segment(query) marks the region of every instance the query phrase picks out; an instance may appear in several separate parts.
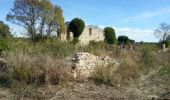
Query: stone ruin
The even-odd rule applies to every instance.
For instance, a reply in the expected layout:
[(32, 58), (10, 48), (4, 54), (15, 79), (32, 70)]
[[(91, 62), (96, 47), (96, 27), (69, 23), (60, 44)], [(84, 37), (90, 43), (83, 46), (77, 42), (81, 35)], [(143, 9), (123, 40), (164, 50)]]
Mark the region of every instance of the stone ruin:
[(74, 76), (74, 78), (81, 77), (86, 77), (86, 78), (92, 75), (95, 70), (95, 67), (98, 66), (106, 67), (110, 64), (114, 65), (113, 66), (113, 70), (117, 70), (117, 67), (121, 64), (117, 61), (119, 60), (113, 59), (107, 56), (105, 57), (99, 57), (92, 54), (91, 54), (84, 52), (79, 52), (81, 53), (76, 53), (72, 59), (72, 66), (71, 70)]

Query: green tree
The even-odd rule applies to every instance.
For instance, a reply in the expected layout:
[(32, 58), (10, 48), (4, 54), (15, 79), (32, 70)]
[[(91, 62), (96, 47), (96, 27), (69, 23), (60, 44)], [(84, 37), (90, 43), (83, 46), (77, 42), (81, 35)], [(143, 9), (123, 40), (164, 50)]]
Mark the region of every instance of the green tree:
[(166, 39), (168, 41), (170, 41), (170, 35), (168, 35)]
[(166, 49), (168, 46), (169, 48), (169, 44), (170, 44), (168, 40), (163, 40), (165, 41), (161, 41), (161, 44), (165, 44)]
[(105, 28), (104, 29), (105, 41), (109, 44), (114, 44), (116, 40), (115, 31), (114, 29), (110, 27), (107, 27)]
[(78, 40), (79, 37), (82, 33), (84, 29), (85, 25), (84, 21), (83, 20), (79, 18), (76, 18), (72, 20), (69, 25), (69, 29), (72, 33), (73, 31), (73, 34), (74, 40)]
[(11, 44), (10, 38), (11, 40), (12, 38), (12, 34), (11, 34), (9, 26), (5, 24), (1, 21), (0, 22), (0, 53), (5, 50), (8, 50), (9, 48), (9, 44)]
[(61, 34), (64, 34), (66, 31), (65, 20), (64, 22), (63, 12), (61, 8), (57, 6), (54, 6), (54, 11), (55, 15), (54, 18), (57, 23), (58, 23), (59, 27), (57, 27), (57, 30), (58, 36), (61, 40)]
[(8, 38), (6, 37), (12, 36), (10, 32), (9, 26), (5, 24), (1, 21), (0, 22), (0, 38)]
[[(10, 14), (9, 12), (6, 18), (8, 22), (9, 21), (20, 26), (24, 27), (27, 31), (26, 35), (30, 37), (33, 41), (34, 42), (35, 42), (40, 38), (46, 37), (51, 35), (52, 32), (56, 32), (57, 33), (58, 28), (61, 27), (61, 22), (60, 17), (62, 17), (63, 24), (64, 22), (62, 14), (62, 11), (60, 7), (52, 5), (53, 4), (49, 1), (51, 0), (15, 0), (13, 9), (11, 9)], [(58, 17), (56, 17), (56, 15), (61, 15)]]
[(128, 44), (129, 38), (126, 36), (119, 36), (118, 39), (119, 44), (126, 44), (124, 45)]
[(130, 39), (128, 41), (130, 44), (134, 44), (135, 42), (135, 40)]

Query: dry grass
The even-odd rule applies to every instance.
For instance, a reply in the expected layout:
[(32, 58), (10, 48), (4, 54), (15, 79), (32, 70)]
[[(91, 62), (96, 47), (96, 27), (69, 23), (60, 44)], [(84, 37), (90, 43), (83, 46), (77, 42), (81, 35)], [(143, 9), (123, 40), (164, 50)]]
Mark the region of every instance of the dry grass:
[(30, 55), (26, 53), (18, 52), (20, 53), (10, 53), (6, 55), (7, 64), (10, 69), (10, 72), (9, 72), (11, 76), (9, 76), (11, 80), (19, 81), (20, 82), (24, 84), (35, 84), (39, 85), (50, 84), (58, 84), (63, 81), (66, 81), (69, 75), (68, 74), (66, 69), (66, 65), (62, 64), (60, 60), (50, 57), (52, 56), (46, 55)]

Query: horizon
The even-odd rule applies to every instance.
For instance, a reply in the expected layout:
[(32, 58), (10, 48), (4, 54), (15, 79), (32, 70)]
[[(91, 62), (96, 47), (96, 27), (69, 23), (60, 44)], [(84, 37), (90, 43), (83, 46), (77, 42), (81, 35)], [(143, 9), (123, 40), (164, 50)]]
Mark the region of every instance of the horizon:
[[(60, 0), (50, 0), (55, 6), (56, 4), (62, 8), (64, 17), (65, 18), (65, 22), (70, 21), (74, 18), (77, 17), (83, 19), (87, 26), (88, 25), (96, 25), (100, 27), (101, 28), (107, 27), (109, 26), (114, 28), (116, 32), (116, 36), (125, 35), (132, 39), (133, 39), (138, 42), (142, 41), (147, 42), (157, 42), (160, 40), (154, 36), (153, 32), (155, 28), (159, 27), (159, 24), (162, 22), (170, 23), (169, 21), (170, 13), (170, 1), (168, 0), (160, 1), (162, 0), (149, 0), (151, 1), (145, 0), (135, 0), (137, 1), (131, 0), (123, 0), (119, 1), (113, 0), (101, 0), (100, 2), (97, 0), (85, 0), (87, 1), (79, 0), (66, 1)], [(22, 28), (5, 20), (7, 14), (13, 6), (13, 1), (15, 0), (0, 0), (0, 10), (1, 14), (0, 19), (1, 20), (11, 28), (12, 34), (14, 34), (17, 36), (23, 36), (21, 33), (25, 32)]]

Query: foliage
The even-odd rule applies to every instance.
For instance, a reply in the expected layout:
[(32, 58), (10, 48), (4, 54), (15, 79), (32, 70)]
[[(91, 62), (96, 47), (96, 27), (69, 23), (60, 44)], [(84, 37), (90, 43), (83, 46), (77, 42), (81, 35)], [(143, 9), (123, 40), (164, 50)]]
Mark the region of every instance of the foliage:
[(161, 76), (166, 75), (168, 75), (169, 78), (170, 74), (170, 69), (169, 65), (164, 65), (166, 66), (162, 66), (162, 67), (159, 71), (159, 73)]
[(0, 22), (0, 38), (6, 38), (10, 36), (12, 36), (8, 25), (4, 24), (1, 20)]
[(106, 27), (105, 29), (104, 27), (105, 40), (108, 44), (114, 44), (116, 40), (115, 31), (114, 29), (110, 27)]
[(166, 49), (168, 46), (169, 48), (169, 43), (170, 45), (169, 41), (165, 40), (166, 41), (162, 41), (161, 44), (165, 44)]
[(170, 41), (170, 34), (169, 34), (166, 39), (168, 41)]
[[(109, 71), (109, 69), (103, 66), (97, 66), (96, 71), (93, 77), (92, 77), (97, 84), (104, 84), (109, 85), (113, 85), (113, 83), (111, 82), (113, 82), (112, 78), (114, 77), (110, 74), (112, 73), (108, 73)], [(111, 65), (110, 64), (110, 66), (111, 66)], [(108, 67), (109, 67), (109, 66), (108, 65)]]
[(62, 15), (62, 11), (60, 7), (56, 6), (53, 6), (49, 0), (43, 0), (43, 2), (39, 0), (15, 0), (14, 3), (14, 7), (9, 14), (8, 14), (6, 19), (11, 22), (20, 26), (21, 26), (27, 30), (27, 33), (24, 35), (27, 35), (29, 37), (35, 42), (40, 38), (41, 40), (41, 38), (50, 36), (52, 32), (57, 32), (59, 29), (60, 27), (60, 31), (64, 29), (64, 19)]
[(118, 39), (119, 44), (127, 44), (129, 40), (130, 39), (126, 36), (119, 36)]
[(66, 27), (64, 21), (63, 12), (61, 8), (57, 6), (54, 6), (54, 8), (55, 12), (54, 10), (55, 15), (54, 16), (56, 17), (54, 17), (56, 21), (56, 23), (57, 21), (59, 26), (58, 29), (57, 34), (60, 39), (61, 39), (61, 34), (64, 34), (66, 30)]
[(85, 25), (84, 21), (83, 20), (79, 18), (76, 18), (74, 19), (70, 22), (69, 27), (70, 31), (74, 33), (73, 34), (74, 39), (79, 38), (79, 37), (82, 33), (84, 29)]
[(168, 35), (170, 35), (170, 24), (162, 23), (161, 23), (158, 29), (155, 29), (154, 33), (156, 37), (160, 38), (162, 40), (160, 41), (165, 41)]
[(132, 44), (136, 43), (135, 42), (135, 40), (129, 39), (129, 43)]

